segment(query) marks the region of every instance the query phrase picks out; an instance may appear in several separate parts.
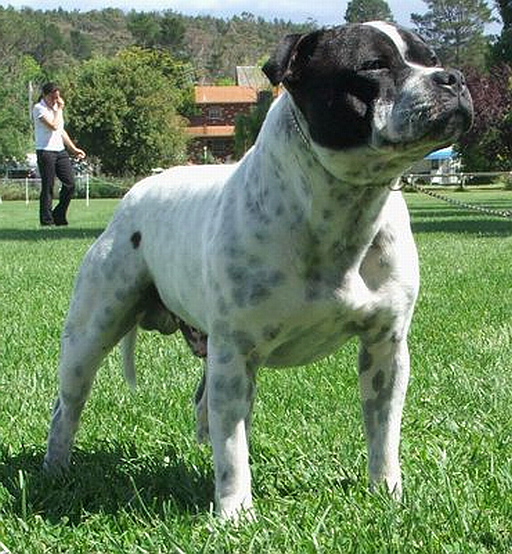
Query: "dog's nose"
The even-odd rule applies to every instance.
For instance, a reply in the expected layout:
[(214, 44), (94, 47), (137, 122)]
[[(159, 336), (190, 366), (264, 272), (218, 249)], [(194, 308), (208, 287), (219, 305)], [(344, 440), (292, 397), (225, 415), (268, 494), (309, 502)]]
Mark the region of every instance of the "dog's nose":
[(456, 93), (460, 93), (466, 86), (465, 80), (463, 75), (460, 71), (453, 69), (438, 71), (433, 74), (432, 78), (435, 84), (443, 88), (451, 90)]

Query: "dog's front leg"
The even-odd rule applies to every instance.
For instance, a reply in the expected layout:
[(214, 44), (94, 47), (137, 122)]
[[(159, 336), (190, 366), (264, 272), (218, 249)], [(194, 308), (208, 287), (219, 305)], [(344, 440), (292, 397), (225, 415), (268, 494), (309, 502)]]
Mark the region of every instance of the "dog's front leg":
[(401, 474), (399, 460), (399, 448), (402, 411), (409, 377), (409, 357), (406, 339), (397, 341), (391, 340), (371, 345), (362, 344), (359, 356), (359, 379), (368, 450), (368, 464), (371, 486), (384, 482), (394, 497), (399, 499), (401, 495)]
[(253, 371), (248, 367), (246, 358), (227, 345), (217, 347), (209, 339), (208, 348), (207, 395), (209, 428), (214, 460), (216, 508), (219, 515), (225, 519), (237, 519), (241, 516), (252, 517), (251, 479), (249, 464), (248, 441), (246, 423), (250, 418), (254, 393)]

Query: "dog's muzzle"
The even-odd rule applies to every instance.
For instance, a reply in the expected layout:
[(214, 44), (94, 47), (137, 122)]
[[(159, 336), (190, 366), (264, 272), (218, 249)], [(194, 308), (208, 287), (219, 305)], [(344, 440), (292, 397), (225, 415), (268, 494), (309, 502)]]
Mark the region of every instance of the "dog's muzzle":
[(431, 75), (431, 79), (434, 92), (440, 98), (440, 102), (442, 109), (445, 113), (441, 115), (440, 120), (437, 126), (441, 135), (445, 134), (450, 136), (454, 132), (459, 135), (466, 131), (471, 127), (473, 120), (473, 106), (470, 94), (466, 84), (465, 78), (461, 72), (455, 69), (439, 70)]

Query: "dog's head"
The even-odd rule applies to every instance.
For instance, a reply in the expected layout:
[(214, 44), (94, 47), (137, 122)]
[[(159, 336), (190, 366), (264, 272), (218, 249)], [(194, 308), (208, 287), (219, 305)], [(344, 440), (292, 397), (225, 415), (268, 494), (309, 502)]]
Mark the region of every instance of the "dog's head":
[(444, 70), (435, 54), (420, 37), (400, 27), (382, 22), (371, 22), (320, 30), (304, 35), (290, 35), (282, 41), (263, 69), (273, 85), (282, 83), (291, 95), (307, 124), (308, 131), (316, 149), (326, 149), (332, 153), (365, 146), (381, 152), (388, 151), (413, 152), (412, 158), (424, 155), (430, 151), (453, 142), (470, 126), (473, 113), (472, 102), (462, 74), (456, 70)]

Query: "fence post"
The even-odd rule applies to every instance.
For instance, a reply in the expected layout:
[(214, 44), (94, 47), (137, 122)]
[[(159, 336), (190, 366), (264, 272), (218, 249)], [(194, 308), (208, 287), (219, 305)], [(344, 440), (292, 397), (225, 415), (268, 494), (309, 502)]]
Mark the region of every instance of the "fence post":
[(29, 203), (29, 191), (28, 182), (28, 178), (25, 178), (25, 202), (27, 206)]
[(86, 173), (86, 206), (89, 207), (90, 203), (90, 194), (89, 187), (90, 189), (89, 173)]

